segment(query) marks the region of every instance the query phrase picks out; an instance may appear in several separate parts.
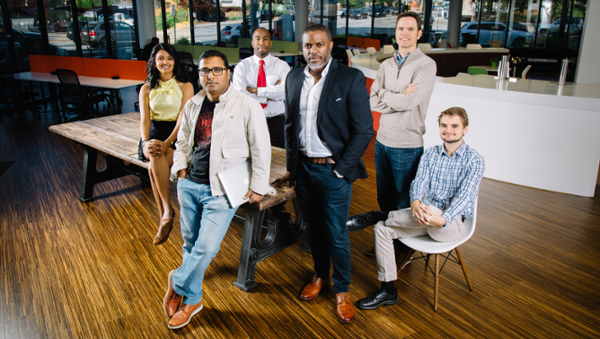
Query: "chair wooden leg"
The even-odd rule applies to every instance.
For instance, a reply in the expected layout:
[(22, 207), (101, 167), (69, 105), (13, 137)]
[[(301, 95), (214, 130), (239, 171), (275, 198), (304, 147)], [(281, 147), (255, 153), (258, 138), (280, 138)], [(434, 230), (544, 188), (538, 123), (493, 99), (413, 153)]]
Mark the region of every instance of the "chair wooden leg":
[(467, 272), (466, 267), (463, 260), (459, 250), (457, 246), (455, 249), (455, 250), (460, 264), (467, 282), (469, 289), (469, 291), (472, 291), (473, 288), (471, 283)]
[(438, 299), (439, 276), (439, 254), (435, 253), (435, 265), (434, 284), (434, 311), (437, 311)]
[(430, 254), (428, 253), (426, 257), (425, 266), (425, 270), (426, 272), (429, 264)]

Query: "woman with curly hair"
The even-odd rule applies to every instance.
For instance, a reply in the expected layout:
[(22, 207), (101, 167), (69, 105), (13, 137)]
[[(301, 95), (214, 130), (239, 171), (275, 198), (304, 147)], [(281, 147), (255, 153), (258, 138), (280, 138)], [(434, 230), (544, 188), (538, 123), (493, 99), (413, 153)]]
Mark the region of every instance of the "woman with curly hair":
[(178, 59), (176, 50), (170, 44), (160, 43), (153, 48), (151, 56), (147, 63), (147, 82), (141, 89), (139, 93), (140, 113), (140, 131), (141, 137), (138, 154), (141, 160), (149, 160), (150, 166), (148, 171), (153, 192), (160, 216), (159, 229), (153, 241), (155, 246), (164, 243), (168, 238), (173, 226), (174, 211), (170, 199), (169, 175), (173, 160), (175, 144), (181, 121), (181, 113), (185, 104), (194, 94), (193, 85), (188, 82)]

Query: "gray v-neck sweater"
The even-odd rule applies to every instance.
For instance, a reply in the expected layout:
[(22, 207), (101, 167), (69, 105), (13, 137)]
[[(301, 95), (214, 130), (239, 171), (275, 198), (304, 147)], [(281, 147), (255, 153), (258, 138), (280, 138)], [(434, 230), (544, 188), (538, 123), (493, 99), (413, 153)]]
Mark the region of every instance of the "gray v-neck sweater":
[[(396, 57), (389, 58), (381, 64), (371, 89), (370, 100), (371, 110), (382, 113), (380, 120), (380, 125), (377, 135), (377, 141), (388, 147), (401, 148), (423, 147), (423, 136), (425, 132), (425, 120), (428, 106), (435, 83), (436, 67), (435, 61), (426, 55), (418, 48), (410, 53), (399, 71)], [(405, 95), (401, 93), (412, 83), (417, 83), (417, 90), (411, 94)]]

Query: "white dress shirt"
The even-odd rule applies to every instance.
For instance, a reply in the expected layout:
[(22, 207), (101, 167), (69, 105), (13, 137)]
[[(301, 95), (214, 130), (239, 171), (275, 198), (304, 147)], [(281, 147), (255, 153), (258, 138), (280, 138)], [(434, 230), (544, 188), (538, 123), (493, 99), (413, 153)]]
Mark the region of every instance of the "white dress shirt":
[(304, 76), (305, 74), (300, 100), (300, 122), (299, 145), (299, 150), (303, 152), (309, 157), (329, 157), (333, 154), (326, 143), (319, 139), (317, 124), (317, 114), (321, 95), (323, 88), (331, 63), (333, 59), (331, 58), (322, 72), (321, 77), (315, 84), (315, 78), (310, 74), (308, 65), (305, 67)]
[[(267, 104), (264, 111), (267, 118), (276, 116), (285, 113), (285, 108), (283, 100), (285, 99), (285, 83), (287, 75), (290, 70), (290, 66), (285, 62), (269, 54), (269, 55), (262, 59), (254, 55), (243, 60), (236, 65), (233, 74), (233, 83), (234, 89), (251, 96), (257, 100), (262, 104)], [(258, 73), (260, 65), (259, 60), (265, 60), (264, 69), (266, 77), (267, 86), (257, 88)], [(251, 94), (245, 88), (249, 86), (257, 89), (257, 94)], [(279, 79), (281, 81), (279, 85), (275, 85)]]

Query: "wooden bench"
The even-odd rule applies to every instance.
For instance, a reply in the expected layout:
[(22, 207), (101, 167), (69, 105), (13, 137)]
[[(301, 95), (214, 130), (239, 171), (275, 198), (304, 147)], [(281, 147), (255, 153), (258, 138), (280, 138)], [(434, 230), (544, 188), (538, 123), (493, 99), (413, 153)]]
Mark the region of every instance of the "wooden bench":
[[(95, 184), (139, 172), (140, 168), (148, 169), (149, 163), (138, 159), (139, 129), (139, 113), (127, 113), (51, 126), (49, 130), (83, 145), (84, 151), (82, 185), (79, 198), (83, 203), (93, 200), (93, 188)], [(237, 210), (244, 218), (244, 231), (237, 279), (233, 284), (243, 290), (247, 291), (256, 286), (254, 279), (256, 267), (259, 262), (291, 245), (304, 236), (304, 226), (296, 196), (296, 192), (287, 186), (276, 188), (277, 195), (267, 196), (258, 204), (244, 204)], [(261, 241), (261, 233), (265, 212), (268, 208), (292, 199), (296, 217), (291, 224), (289, 218), (283, 218), (278, 221), (266, 223), (267, 234)], [(273, 147), (270, 176), (270, 181), (282, 175), (286, 167), (285, 150)], [(98, 152), (106, 153), (106, 167), (100, 171), (96, 170)]]

